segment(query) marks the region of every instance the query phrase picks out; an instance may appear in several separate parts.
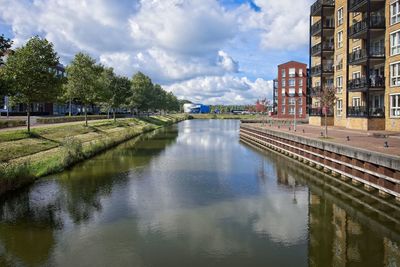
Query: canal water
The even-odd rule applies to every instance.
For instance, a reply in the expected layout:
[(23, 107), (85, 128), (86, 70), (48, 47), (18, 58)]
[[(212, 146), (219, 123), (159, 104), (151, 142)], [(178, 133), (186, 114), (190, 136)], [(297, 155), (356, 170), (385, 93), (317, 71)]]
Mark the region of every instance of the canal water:
[(259, 151), (239, 141), (239, 122), (231, 120), (194, 120), (183, 122), (132, 140), (60, 174), (43, 179), (30, 187), (0, 200), (0, 266), (249, 266), (400, 266), (400, 248), (399, 211), (391, 204), (380, 203), (379, 198), (369, 198), (361, 192), (356, 193), (340, 184), (280, 155)]

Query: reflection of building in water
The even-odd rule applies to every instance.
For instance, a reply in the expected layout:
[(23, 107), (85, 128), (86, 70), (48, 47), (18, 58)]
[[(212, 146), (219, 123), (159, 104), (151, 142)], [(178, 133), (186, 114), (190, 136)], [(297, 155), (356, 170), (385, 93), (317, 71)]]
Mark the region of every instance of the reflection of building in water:
[(309, 266), (347, 266), (357, 263), (368, 263), (364, 266), (400, 266), (400, 257), (399, 244), (387, 237), (383, 237), (382, 233), (367, 224), (363, 224), (357, 221), (357, 219), (350, 216), (346, 211), (330, 201), (310, 192), (309, 221)]

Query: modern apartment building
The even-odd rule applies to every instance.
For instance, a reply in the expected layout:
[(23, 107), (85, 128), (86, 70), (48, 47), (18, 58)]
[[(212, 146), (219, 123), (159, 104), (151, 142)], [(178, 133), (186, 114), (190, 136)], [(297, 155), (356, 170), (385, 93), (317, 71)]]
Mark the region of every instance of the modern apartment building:
[(307, 65), (296, 61), (290, 61), (278, 66), (278, 78), (274, 80), (274, 85), (273, 96), (274, 104), (273, 104), (275, 116), (279, 118), (295, 118), (307, 118), (307, 112)]
[(322, 87), (331, 87), (335, 89), (337, 98), (334, 110), (328, 111), (330, 116), (329, 124), (355, 129), (370, 130), (389, 130), (400, 131), (400, 1), (388, 0), (318, 0), (311, 6), (310, 23), (310, 64), (311, 68), (310, 113), (310, 124), (320, 124), (323, 113), (319, 103), (318, 94)]

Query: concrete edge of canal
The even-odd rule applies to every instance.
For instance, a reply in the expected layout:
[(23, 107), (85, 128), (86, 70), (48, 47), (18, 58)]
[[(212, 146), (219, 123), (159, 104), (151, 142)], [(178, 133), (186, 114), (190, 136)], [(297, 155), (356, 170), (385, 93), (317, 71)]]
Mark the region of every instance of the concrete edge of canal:
[(248, 124), (241, 124), (240, 129), (240, 139), (258, 147), (262, 149), (272, 150), (284, 155), (288, 156), (298, 161), (321, 170), (333, 176), (356, 185), (361, 185), (368, 191), (378, 191), (379, 195), (384, 198), (391, 197), (395, 198), (398, 204), (400, 204), (400, 158), (375, 152), (332, 143), (320, 140), (297, 136), (269, 129), (259, 127)]

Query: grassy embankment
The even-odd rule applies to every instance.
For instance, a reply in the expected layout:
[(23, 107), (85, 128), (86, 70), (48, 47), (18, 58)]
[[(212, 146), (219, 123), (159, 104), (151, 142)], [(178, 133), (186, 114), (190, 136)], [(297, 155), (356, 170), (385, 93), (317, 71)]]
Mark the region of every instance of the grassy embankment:
[(189, 116), (193, 118), (194, 119), (241, 119), (239, 120), (246, 119), (255, 119), (259, 117), (259, 115), (252, 115), (248, 114), (244, 115), (238, 114), (239, 115), (229, 114), (190, 114)]
[(141, 134), (161, 127), (181, 121), (188, 117), (185, 115), (168, 115), (164, 116), (155, 116), (137, 119), (136, 118), (120, 119), (115, 123), (111, 120), (92, 121), (87, 128), (82, 124), (69, 124), (67, 125), (35, 128), (30, 134), (22, 130), (8, 131), (0, 132), (0, 194), (15, 189), (32, 182), (39, 177), (53, 173), (59, 172), (72, 165), (78, 162), (91, 157), (107, 149)]

